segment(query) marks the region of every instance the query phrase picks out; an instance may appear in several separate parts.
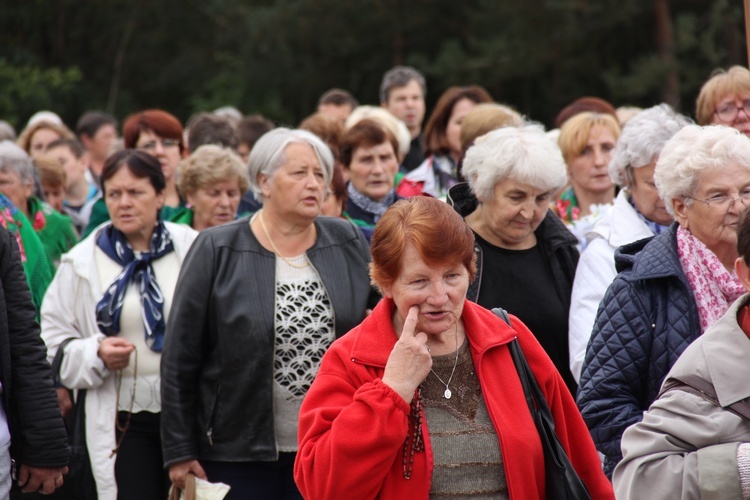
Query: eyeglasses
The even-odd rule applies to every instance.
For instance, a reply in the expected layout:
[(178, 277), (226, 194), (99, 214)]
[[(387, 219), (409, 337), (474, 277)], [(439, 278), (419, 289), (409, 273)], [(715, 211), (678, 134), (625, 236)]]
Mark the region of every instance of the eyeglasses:
[(742, 192), (738, 197), (719, 195), (713, 196), (705, 200), (689, 197), (686, 198), (706, 204), (707, 206), (722, 210), (729, 211), (733, 209), (737, 201), (741, 202), (743, 206), (747, 206), (750, 201), (750, 190)]
[(158, 144), (161, 144), (162, 148), (165, 149), (172, 147), (179, 147), (179, 140), (166, 138), (167, 139), (156, 140), (148, 142), (137, 147), (137, 149), (148, 152), (152, 152), (156, 150)]
[(730, 123), (734, 121), (738, 115), (740, 109), (744, 110), (745, 114), (750, 118), (750, 98), (749, 98), (742, 101), (742, 106), (737, 106), (732, 102), (725, 103), (718, 107), (714, 112), (721, 121), (725, 123)]

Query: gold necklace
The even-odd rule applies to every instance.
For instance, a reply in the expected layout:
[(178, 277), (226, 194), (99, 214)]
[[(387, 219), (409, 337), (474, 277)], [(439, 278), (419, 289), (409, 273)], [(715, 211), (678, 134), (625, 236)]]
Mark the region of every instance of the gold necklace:
[(280, 258), (290, 266), (297, 269), (303, 269), (309, 266), (309, 261), (305, 252), (303, 255), (304, 257), (304, 265), (295, 264), (287, 258), (282, 255), (272, 240), (264, 222), (263, 216), (262, 214), (263, 210), (261, 209), (258, 213), (258, 218), (265, 235), (269, 242), (273, 250), (274, 254)]

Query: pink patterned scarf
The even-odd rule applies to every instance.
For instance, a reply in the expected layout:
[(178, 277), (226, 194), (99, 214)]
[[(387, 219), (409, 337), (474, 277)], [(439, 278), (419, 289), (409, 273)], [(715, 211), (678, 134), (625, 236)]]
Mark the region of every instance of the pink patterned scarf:
[(677, 231), (677, 249), (681, 265), (693, 292), (700, 319), (702, 333), (724, 314), (732, 303), (745, 292), (734, 271), (730, 273), (713, 253), (697, 238), (687, 230), (680, 226)]

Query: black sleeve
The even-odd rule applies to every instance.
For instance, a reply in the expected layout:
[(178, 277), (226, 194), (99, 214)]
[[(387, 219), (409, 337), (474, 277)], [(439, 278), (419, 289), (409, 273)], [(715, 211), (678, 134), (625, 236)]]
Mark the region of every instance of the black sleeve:
[(35, 467), (61, 467), (67, 465), (69, 458), (68, 440), (50, 373), (50, 366), (46, 359), (46, 347), (40, 335), (40, 328), (35, 319), (36, 311), (32, 301), (16, 240), (3, 228), (0, 234), (0, 275), (4, 302), (0, 307), (5, 309), (10, 355), (10, 377), (9, 392), (12, 446), (15, 454), (21, 463)]

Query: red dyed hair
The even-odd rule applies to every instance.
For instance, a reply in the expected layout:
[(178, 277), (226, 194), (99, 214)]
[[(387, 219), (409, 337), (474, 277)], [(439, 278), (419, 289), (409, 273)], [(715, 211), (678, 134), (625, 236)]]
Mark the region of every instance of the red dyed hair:
[(476, 272), (473, 232), (457, 212), (444, 202), (432, 197), (414, 197), (398, 201), (388, 209), (376, 225), (371, 241), (371, 281), (380, 288), (391, 286), (396, 280), (401, 272), (401, 258), (408, 244), (413, 244), (422, 259), (429, 266), (437, 266), (461, 262), (468, 271), (470, 282), (474, 280)]
[(130, 115), (126, 120), (123, 126), (123, 138), (125, 148), (134, 149), (141, 133), (146, 130), (150, 130), (157, 135), (162, 138), (179, 140), (179, 145), (180, 153), (184, 152), (183, 132), (183, 128), (179, 120), (173, 115), (165, 111), (156, 109), (151, 109)]

